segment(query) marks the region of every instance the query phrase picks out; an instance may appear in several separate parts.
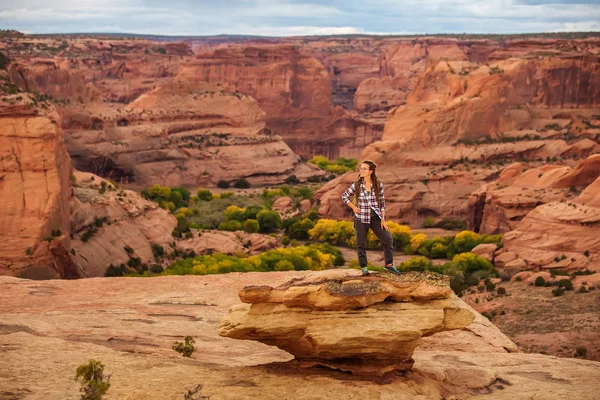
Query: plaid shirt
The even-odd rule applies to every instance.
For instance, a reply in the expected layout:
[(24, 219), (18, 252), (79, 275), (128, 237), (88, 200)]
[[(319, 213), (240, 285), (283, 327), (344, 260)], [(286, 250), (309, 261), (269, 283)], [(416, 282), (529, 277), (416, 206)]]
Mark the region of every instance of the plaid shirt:
[[(358, 203), (359, 213), (354, 215), (363, 223), (369, 224), (371, 217), (371, 208), (383, 220), (382, 212), (385, 211), (384, 186), (380, 181), (380, 198), (381, 208), (377, 203), (374, 190), (367, 191), (364, 181), (360, 185), (361, 192)], [(347, 203), (352, 201), (352, 197), (355, 191), (355, 185), (354, 183), (342, 194), (342, 200)]]

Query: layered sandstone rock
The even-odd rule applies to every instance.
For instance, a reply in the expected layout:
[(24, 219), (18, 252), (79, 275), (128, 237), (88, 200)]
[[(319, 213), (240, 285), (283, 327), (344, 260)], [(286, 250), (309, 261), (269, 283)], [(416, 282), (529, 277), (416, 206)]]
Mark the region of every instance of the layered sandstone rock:
[(156, 203), (143, 199), (134, 191), (120, 189), (113, 183), (89, 173), (74, 172), (73, 196), (71, 202), (72, 214), (70, 218), (71, 231), (74, 235), (71, 243), (74, 262), (79, 266), (83, 277), (103, 277), (110, 265), (117, 266), (128, 263), (131, 258), (139, 258), (142, 263), (152, 263), (155, 259), (151, 245), (159, 245), (168, 250), (174, 240), (171, 234), (177, 223), (175, 217), (169, 212), (158, 207)]
[[(215, 185), (220, 180), (235, 181), (245, 176), (252, 184), (273, 184), (282, 182), (291, 174), (302, 180), (310, 176), (324, 174), (313, 166), (301, 162), (299, 157), (276, 135), (265, 129), (264, 113), (252, 98), (229, 91), (220, 86), (193, 81), (193, 72), (188, 69), (182, 69), (174, 82), (159, 86), (124, 107), (100, 106), (102, 110), (90, 114), (88, 109), (80, 109), (85, 122), (73, 123), (73, 129), (66, 130), (66, 142), (76, 167), (118, 180), (137, 188), (142, 188), (158, 183), (171, 186), (184, 186), (192, 188)], [(75, 109), (68, 113), (75, 116)]]
[[(0, 345), (5, 350), (0, 367), (0, 392), (4, 397), (27, 396), (54, 400), (80, 396), (79, 383), (73, 380), (75, 368), (93, 358), (101, 361), (112, 378), (107, 396), (126, 399), (178, 399), (201, 383), (200, 394), (214, 398), (311, 399), (350, 398), (441, 399), (453, 397), (488, 397), (506, 399), (537, 397), (552, 400), (568, 397), (592, 400), (600, 389), (597, 364), (591, 361), (509, 352), (511, 342), (484, 317), (478, 316), (466, 329), (443, 332), (423, 338), (424, 344), (414, 352), (414, 369), (383, 381), (373, 381), (323, 368), (300, 368), (287, 352), (253, 341), (234, 340), (218, 336), (219, 321), (231, 306), (239, 303), (237, 291), (245, 286), (280, 285), (294, 278), (302, 278), (314, 273), (302, 271), (263, 273), (237, 273), (203, 276), (173, 276), (153, 278), (117, 278), (33, 282), (9, 277), (0, 277)], [(196, 351), (188, 358), (182, 357), (171, 349), (173, 342), (187, 335), (194, 336)], [(52, 369), (53, 374), (38, 373)]]
[(255, 233), (250, 234), (243, 231), (230, 232), (226, 231), (201, 231), (192, 238), (178, 242), (177, 246), (184, 250), (192, 250), (197, 254), (204, 254), (221, 253), (233, 255), (244, 253), (258, 254), (275, 248), (279, 246), (279, 242), (278, 238), (267, 235)]
[(52, 107), (45, 103), (37, 104), (36, 98), (26, 93), (10, 95), (3, 92), (0, 106), (0, 274), (26, 277), (35, 279), (62, 278), (76, 278), (80, 274), (69, 258), (69, 225), (71, 185), (71, 163), (64, 144), (58, 116)]
[(516, 163), (509, 166), (501, 173), (496, 181), (485, 185), (470, 195), (469, 202), (468, 228), (477, 232), (494, 234), (507, 232), (515, 228), (526, 215), (535, 208), (550, 202), (573, 199), (590, 184), (600, 176), (600, 154), (595, 154), (577, 163), (573, 167), (558, 165), (546, 165), (524, 171), (525, 166), (521, 163)]
[(511, 251), (517, 254), (520, 259), (524, 260), (528, 268), (580, 270), (600, 271), (600, 237), (598, 233), (600, 229), (600, 208), (597, 200), (600, 187), (600, 176), (593, 183), (589, 185), (581, 195), (571, 200), (553, 202), (539, 206), (525, 216), (521, 222), (510, 232), (504, 235), (503, 241), (505, 251)]
[(346, 271), (330, 271), (291, 282), (276, 288), (268, 286), (249, 286), (240, 291), (240, 300), (251, 305), (234, 306), (221, 324), (220, 335), (237, 339), (249, 339), (276, 346), (294, 355), (296, 359), (308, 365), (316, 364), (359, 374), (370, 374), (381, 375), (396, 370), (410, 369), (413, 362), (411, 357), (414, 350), (421, 342), (421, 337), (433, 335), (438, 332), (464, 328), (473, 321), (473, 313), (453, 295), (442, 275), (411, 273), (398, 276), (387, 273), (359, 278)]
[(504, 247), (494, 258), (495, 265), (500, 268), (519, 269), (547, 268), (574, 269), (596, 269), (599, 240), (597, 232), (598, 212), (597, 196), (598, 182), (600, 178), (600, 155), (595, 154), (571, 167), (567, 166), (550, 165), (524, 170), (524, 166), (519, 162), (508, 167), (501, 173), (496, 181), (488, 184), (471, 194), (469, 201), (469, 228), (482, 233), (506, 233), (504, 237)]
[[(390, 111), (382, 140), (367, 146), (360, 159), (371, 159), (379, 164), (378, 175), (386, 185), (386, 196), (391, 209), (386, 210), (388, 217), (417, 224), (424, 216), (445, 217), (463, 217), (468, 214), (464, 199), (469, 196), (468, 189), (473, 190), (496, 178), (501, 169), (494, 166), (520, 160), (526, 165), (538, 167), (545, 161), (569, 165), (567, 159), (586, 157), (599, 151), (600, 125), (597, 111), (600, 70), (595, 59), (588, 56), (576, 59), (568, 57), (536, 60), (504, 60), (488, 66), (481, 66), (465, 61), (429, 60), (424, 73), (419, 76), (406, 104)], [(326, 185), (316, 196), (321, 202), (320, 213), (340, 219), (349, 215), (346, 209), (338, 207), (339, 197), (355, 178), (355, 174), (349, 174)]]

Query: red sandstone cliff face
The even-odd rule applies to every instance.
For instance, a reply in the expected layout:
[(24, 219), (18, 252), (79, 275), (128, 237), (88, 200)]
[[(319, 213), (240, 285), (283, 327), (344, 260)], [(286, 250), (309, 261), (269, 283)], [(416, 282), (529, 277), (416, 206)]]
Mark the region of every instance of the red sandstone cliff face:
[(13, 94), (2, 93), (0, 107), (0, 274), (38, 279), (59, 278), (76, 278), (81, 274), (70, 259), (68, 252), (70, 245), (68, 220), (70, 212), (69, 198), (71, 194), (71, 163), (65, 149), (58, 116), (51, 108), (34, 105), (35, 97), (25, 93)]

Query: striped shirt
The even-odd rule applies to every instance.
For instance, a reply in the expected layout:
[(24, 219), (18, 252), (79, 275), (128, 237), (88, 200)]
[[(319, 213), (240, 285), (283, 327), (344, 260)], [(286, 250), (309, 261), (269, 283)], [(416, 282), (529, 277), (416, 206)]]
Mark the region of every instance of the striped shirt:
[[(380, 207), (378, 204), (376, 199), (375, 192), (371, 186), (371, 190), (367, 191), (364, 180), (361, 183), (360, 188), (361, 192), (358, 203), (359, 213), (355, 215), (360, 222), (368, 224), (370, 223), (372, 209), (382, 220), (383, 218), (382, 214), (385, 210), (384, 187), (383, 183), (380, 182)], [(355, 191), (355, 185), (354, 183), (342, 194), (342, 200), (346, 203), (351, 202)]]

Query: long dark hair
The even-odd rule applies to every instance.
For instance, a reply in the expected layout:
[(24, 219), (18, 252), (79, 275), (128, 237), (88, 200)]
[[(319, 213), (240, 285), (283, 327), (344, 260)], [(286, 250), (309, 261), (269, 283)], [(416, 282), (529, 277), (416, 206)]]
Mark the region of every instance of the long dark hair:
[[(370, 160), (365, 160), (360, 163), (359, 166), (362, 164), (367, 164), (372, 172), (371, 177), (372, 182), (372, 186), (374, 190), (377, 203), (380, 207), (380, 184), (376, 174), (376, 167), (377, 167), (376, 163)], [(355, 185), (354, 197), (353, 201), (355, 205), (358, 205), (358, 202), (360, 194), (360, 188), (361, 184), (364, 180), (364, 178), (360, 177), (355, 181), (354, 185)]]

